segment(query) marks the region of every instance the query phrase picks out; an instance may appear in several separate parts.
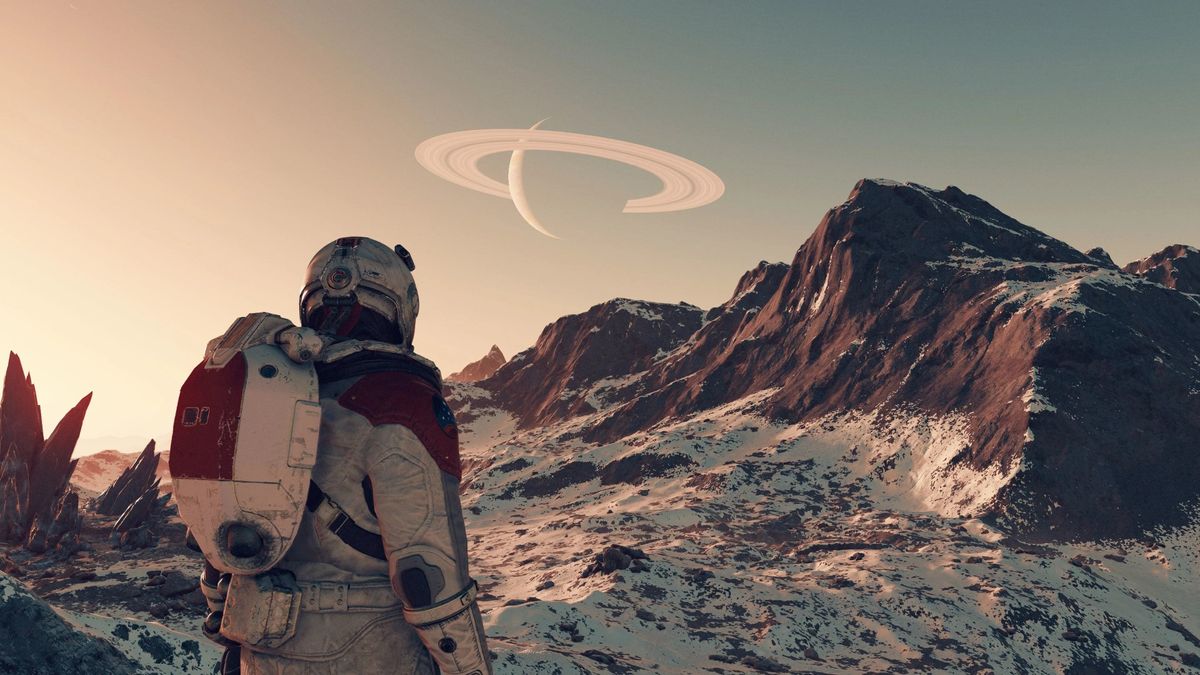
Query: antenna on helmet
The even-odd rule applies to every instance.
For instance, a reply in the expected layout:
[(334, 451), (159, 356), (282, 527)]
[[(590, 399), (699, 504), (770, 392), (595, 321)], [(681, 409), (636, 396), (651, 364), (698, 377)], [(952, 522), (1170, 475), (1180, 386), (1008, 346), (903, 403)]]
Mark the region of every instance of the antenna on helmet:
[(415, 264), (409, 251), (401, 244), (396, 244), (394, 247), (395, 252), (403, 261), (410, 272), (415, 270)]

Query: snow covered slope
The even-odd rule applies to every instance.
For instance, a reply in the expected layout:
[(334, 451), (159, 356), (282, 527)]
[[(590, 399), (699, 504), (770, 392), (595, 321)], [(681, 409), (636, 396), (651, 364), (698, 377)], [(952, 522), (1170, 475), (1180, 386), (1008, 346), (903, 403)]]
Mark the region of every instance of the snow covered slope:
[[(697, 413), (770, 389), (763, 412), (771, 419), (799, 423), (846, 411), (907, 410), (964, 421), (967, 439), (950, 460), (964, 470), (1008, 477), (998, 499), (990, 500), (989, 515), (1009, 529), (1043, 541), (1138, 535), (1147, 528), (1187, 523), (1188, 514), (1178, 507), (1200, 496), (1200, 446), (1200, 297), (1186, 291), (1188, 247), (1173, 247), (1128, 270), (1118, 269), (1105, 254), (1085, 253), (1009, 217), (984, 200), (951, 186), (941, 190), (884, 180), (862, 180), (844, 202), (829, 211), (789, 264), (762, 264), (743, 275), (729, 301), (705, 312), (691, 306), (610, 301), (549, 325), (535, 344), (478, 384), (526, 430), (607, 409), (578, 434), (593, 443), (613, 442), (661, 422)], [(1173, 287), (1159, 273), (1170, 264)]]
[[(479, 399), (463, 435), (470, 470), (464, 495), (475, 575), (481, 582), (485, 622), (499, 673), (968, 672), (1025, 673), (1100, 672), (1188, 672), (1200, 663), (1200, 571), (1197, 529), (1180, 530), (1147, 544), (1129, 541), (1072, 545), (1038, 545), (1022, 542), (974, 517), (1008, 478), (994, 471), (974, 471), (952, 461), (966, 441), (966, 420), (913, 413), (832, 415), (806, 424), (770, 423), (761, 414), (774, 391), (767, 391), (605, 444), (581, 441), (577, 432), (595, 421), (589, 416), (533, 430), (515, 431), (506, 413), (486, 411)], [(613, 543), (643, 550), (649, 560), (615, 572), (584, 575), (597, 556)]]

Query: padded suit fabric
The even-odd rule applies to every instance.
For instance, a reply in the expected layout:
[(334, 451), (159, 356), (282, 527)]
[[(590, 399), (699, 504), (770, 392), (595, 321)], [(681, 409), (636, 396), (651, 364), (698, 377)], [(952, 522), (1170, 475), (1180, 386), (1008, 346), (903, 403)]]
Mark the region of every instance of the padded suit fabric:
[(458, 447), (458, 430), (451, 413), (447, 421), (443, 412), (449, 410), (439, 392), (423, 379), (407, 373), (374, 373), (362, 377), (339, 397), (338, 403), (347, 409), (359, 413), (375, 426), (400, 424), (414, 433), (441, 470), (461, 481), (461, 466)]
[[(292, 571), (300, 582), (391, 583), (398, 600), (395, 608), (350, 610), (345, 612), (300, 612), (295, 637), (276, 650), (242, 649), (243, 672), (260, 673), (400, 672), (424, 675), (437, 672), (419, 635), (402, 617), (400, 577), (407, 563), (415, 563), (430, 574), (430, 595), (434, 601), (452, 595), (469, 584), (465, 533), (458, 496), (457, 428), (438, 416), (439, 390), (426, 378), (403, 372), (367, 373), (341, 379), (321, 377), (322, 427), (314, 480), (361, 528), (382, 534), (388, 561), (375, 560), (347, 546), (309, 512), (302, 523), (300, 536), (279, 567)], [(477, 607), (472, 607), (474, 642), (487, 654)], [(363, 482), (369, 478), (375, 507), (373, 515), (364, 497)]]

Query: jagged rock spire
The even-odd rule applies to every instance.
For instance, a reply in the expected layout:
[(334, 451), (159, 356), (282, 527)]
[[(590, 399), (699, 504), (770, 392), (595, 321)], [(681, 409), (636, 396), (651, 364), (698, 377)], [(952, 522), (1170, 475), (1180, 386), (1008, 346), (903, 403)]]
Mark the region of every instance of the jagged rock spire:
[(155, 453), (156, 443), (152, 438), (137, 459), (114, 481), (112, 485), (97, 497), (93, 503), (93, 510), (104, 515), (121, 515), (140, 497), (149, 490), (157, 491), (159, 480), (156, 475), (161, 453)]
[(37, 461), (30, 474), (31, 491), (30, 500), (31, 517), (36, 518), (49, 514), (55, 502), (66, 490), (77, 461), (70, 459), (80, 434), (84, 418), (92, 397), (90, 392), (65, 415), (45, 442)]
[(43, 431), (40, 410), (37, 400), (36, 391), (31, 379), (24, 373), (20, 359), (15, 353), (10, 352), (3, 388), (3, 393), (0, 397), (0, 458), (6, 457), (11, 452), (16, 452), (26, 466), (30, 465), (33, 458), (40, 452), (43, 442)]
[(449, 376), (446, 380), (457, 382), (475, 382), (489, 377), (508, 361), (498, 346), (494, 344), (487, 354), (480, 359), (467, 365), (460, 371)]
[(48, 439), (44, 439), (40, 409), (31, 376), (24, 372), (19, 357), (11, 351), (0, 401), (0, 540), (41, 546), (47, 530), (55, 520), (55, 514), (62, 510), (63, 498), (68, 492), (70, 476), (76, 465), (71, 456), (77, 442), (91, 397), (90, 393), (65, 415)]

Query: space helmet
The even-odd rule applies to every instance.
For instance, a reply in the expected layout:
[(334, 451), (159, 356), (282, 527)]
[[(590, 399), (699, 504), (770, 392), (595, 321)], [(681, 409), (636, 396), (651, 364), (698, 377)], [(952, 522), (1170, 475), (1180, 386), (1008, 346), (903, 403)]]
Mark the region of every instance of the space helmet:
[(367, 333), (371, 338), (411, 347), (419, 305), (417, 289), (411, 272), (416, 269), (411, 256), (403, 246), (390, 247), (367, 237), (342, 237), (319, 250), (309, 263), (305, 280), (299, 299), (301, 325), (344, 336)]

